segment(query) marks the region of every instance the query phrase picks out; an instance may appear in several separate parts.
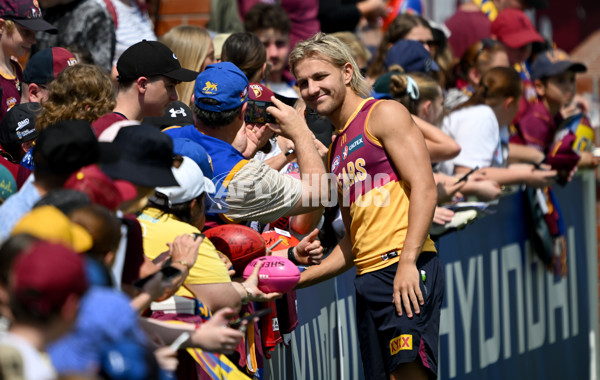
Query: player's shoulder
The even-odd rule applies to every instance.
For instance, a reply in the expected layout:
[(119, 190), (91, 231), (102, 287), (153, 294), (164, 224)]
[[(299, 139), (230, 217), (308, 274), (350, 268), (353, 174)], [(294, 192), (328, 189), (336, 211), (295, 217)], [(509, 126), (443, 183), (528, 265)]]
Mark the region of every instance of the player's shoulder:
[(396, 101), (387, 99), (383, 99), (376, 102), (373, 107), (373, 114), (378, 116), (382, 116), (386, 118), (390, 118), (392, 116), (409, 116), (409, 113), (406, 107), (400, 103)]
[(396, 101), (392, 100), (379, 100), (373, 107), (370, 117), (370, 122), (374, 122), (384, 124), (401, 122), (410, 119), (410, 114), (406, 107), (400, 103)]

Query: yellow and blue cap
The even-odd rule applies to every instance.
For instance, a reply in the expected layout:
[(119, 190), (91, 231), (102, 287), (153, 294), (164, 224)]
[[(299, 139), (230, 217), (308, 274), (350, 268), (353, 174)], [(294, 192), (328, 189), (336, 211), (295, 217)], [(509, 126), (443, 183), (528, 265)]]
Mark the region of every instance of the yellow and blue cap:
[(208, 65), (204, 71), (199, 74), (196, 80), (194, 89), (195, 101), (195, 105), (202, 110), (217, 112), (232, 110), (244, 104), (248, 98), (248, 87), (249, 83), (244, 73), (236, 66), (230, 62), (221, 62)]

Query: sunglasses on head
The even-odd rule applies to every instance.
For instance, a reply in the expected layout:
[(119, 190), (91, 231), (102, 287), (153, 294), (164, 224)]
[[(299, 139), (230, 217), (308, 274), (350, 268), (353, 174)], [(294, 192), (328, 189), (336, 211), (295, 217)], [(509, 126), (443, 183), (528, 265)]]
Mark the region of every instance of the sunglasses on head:
[(499, 42), (496, 40), (489, 38), (485, 38), (480, 41), (480, 45), (474, 57), (473, 61), (473, 65), (477, 64), (477, 62), (480, 56), (484, 51), (488, 51), (495, 47)]
[(437, 42), (436, 41), (432, 39), (433, 40), (414, 40), (421, 43), (424, 45), (426, 45), (431, 48), (437, 46)]

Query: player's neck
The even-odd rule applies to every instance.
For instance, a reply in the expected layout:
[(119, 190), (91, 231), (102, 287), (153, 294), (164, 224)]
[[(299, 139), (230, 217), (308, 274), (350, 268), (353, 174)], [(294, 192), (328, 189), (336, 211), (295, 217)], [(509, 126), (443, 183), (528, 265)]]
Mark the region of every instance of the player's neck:
[(345, 126), (349, 119), (354, 113), (363, 100), (360, 96), (350, 89), (348, 89), (343, 103), (341, 107), (330, 115), (329, 114), (329, 119), (336, 128), (336, 130), (341, 131)]

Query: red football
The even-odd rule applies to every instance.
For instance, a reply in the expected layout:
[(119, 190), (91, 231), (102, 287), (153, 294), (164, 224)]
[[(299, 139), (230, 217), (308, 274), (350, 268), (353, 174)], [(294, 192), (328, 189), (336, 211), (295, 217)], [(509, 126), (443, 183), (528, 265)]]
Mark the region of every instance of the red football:
[(265, 256), (252, 260), (244, 270), (243, 275), (246, 280), (249, 277), (259, 261), (264, 262), (258, 273), (259, 278), (258, 288), (265, 293), (276, 292), (284, 293), (294, 289), (300, 278), (300, 272), (296, 265), (286, 258), (275, 256)]
[(261, 235), (251, 228), (243, 225), (230, 224), (218, 226), (204, 231), (205, 235), (214, 244), (216, 248), (230, 259), (236, 272), (235, 276), (241, 276), (244, 269), (252, 260), (258, 257), (264, 256), (266, 252), (266, 245)]
[(299, 240), (293, 236), (286, 236), (279, 233), (274, 230), (270, 230), (262, 233), (262, 236), (265, 241), (267, 248), (271, 247), (274, 244), (280, 239), (283, 241), (273, 248), (273, 250), (282, 250), (287, 249), (291, 247), (295, 247), (299, 242)]

